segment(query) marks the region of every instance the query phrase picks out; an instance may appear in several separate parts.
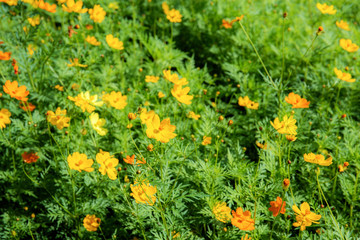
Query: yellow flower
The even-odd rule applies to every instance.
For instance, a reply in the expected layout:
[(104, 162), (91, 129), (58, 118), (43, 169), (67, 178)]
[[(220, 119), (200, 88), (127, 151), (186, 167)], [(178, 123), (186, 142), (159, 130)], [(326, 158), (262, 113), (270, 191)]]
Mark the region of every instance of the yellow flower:
[(64, 11), (71, 13), (72, 12), (81, 13), (85, 13), (89, 10), (86, 8), (82, 9), (83, 4), (84, 3), (80, 0), (75, 3), (75, 1), (73, 0), (67, 0), (66, 2), (66, 6), (65, 4), (62, 4), (62, 7)]
[(245, 98), (239, 97), (238, 102), (239, 106), (243, 106), (248, 108), (251, 109), (257, 110), (259, 106), (259, 103), (257, 103), (253, 101), (250, 100), (248, 96), (243, 97)]
[(88, 37), (84, 40), (87, 42), (92, 45), (97, 46), (101, 45), (101, 42), (97, 41), (97, 39), (93, 36), (86, 36)]
[(171, 74), (171, 70), (163, 70), (164, 78), (169, 81), (175, 84), (176, 85), (182, 86), (183, 85), (187, 85), (188, 83), (187, 79), (185, 78), (181, 78), (180, 80), (178, 74), (175, 73)]
[(206, 135), (204, 136), (203, 137), (202, 145), (205, 145), (203, 146), (211, 144), (211, 139), (213, 138), (209, 137), (208, 138)]
[(91, 19), (95, 22), (101, 23), (104, 20), (106, 13), (103, 8), (99, 5), (97, 5), (99, 4), (95, 5), (93, 9), (89, 9), (88, 12), (90, 15), (90, 19)]
[(303, 202), (300, 207), (300, 209), (295, 205), (294, 204), (292, 208), (296, 215), (297, 213), (296, 220), (298, 222), (293, 223), (293, 226), (296, 227), (300, 227), (300, 230), (303, 231), (308, 227), (312, 225), (312, 223), (320, 224), (316, 221), (319, 221), (321, 217), (321, 215), (318, 215), (310, 211), (310, 207), (308, 203), (307, 202)]
[(119, 160), (115, 158), (108, 152), (105, 152), (100, 149), (100, 151), (96, 156), (96, 161), (101, 165), (99, 169), (99, 172), (103, 175), (107, 174), (108, 176), (111, 180), (115, 180), (117, 177), (117, 172), (116, 167), (119, 163)]
[(91, 96), (89, 91), (85, 92), (82, 92), (75, 97), (68, 96), (68, 99), (75, 102), (75, 105), (80, 107), (84, 113), (86, 110), (87, 112), (92, 113), (95, 109), (94, 105), (95, 106), (102, 106), (103, 102), (97, 102), (97, 100), (98, 96), (96, 95)]
[(78, 67), (87, 67), (88, 65), (81, 64), (79, 63), (79, 59), (77, 58), (73, 58), (75, 59), (70, 59), (68, 60), (72, 63), (71, 64), (67, 64), (68, 67), (75, 67), (73, 66)]
[(192, 95), (186, 95), (189, 93), (190, 89), (190, 87), (181, 88), (183, 87), (180, 85), (174, 85), (174, 88), (170, 90), (172, 94), (178, 101), (187, 105), (191, 104), (191, 99), (192, 101), (193, 97)]
[(91, 172), (95, 169), (91, 167), (93, 164), (93, 160), (87, 158), (86, 154), (81, 154), (78, 152), (76, 152), (71, 155), (71, 154), (67, 157), (68, 165), (69, 163), (69, 168), (81, 172), (82, 170), (87, 172)]
[(293, 106), (291, 107), (294, 108), (309, 108), (310, 101), (308, 101), (304, 98), (301, 98), (301, 96), (292, 92), (287, 96), (285, 97), (285, 101)]
[(1, 109), (0, 112), (0, 129), (2, 129), (6, 127), (6, 124), (10, 124), (11, 122), (10, 118), (11, 114), (9, 111), (10, 110), (5, 109)]
[(169, 7), (167, 3), (165, 2), (162, 3), (162, 8), (165, 14), (168, 14), (169, 10)]
[(217, 220), (225, 223), (231, 220), (232, 217), (230, 213), (231, 211), (231, 209), (227, 206), (225, 202), (218, 202), (212, 209), (212, 211), (215, 216), (215, 217)]
[(32, 44), (29, 44), (27, 48), (29, 55), (32, 56), (34, 54), (35, 48)]
[(38, 1), (34, 1), (34, 5), (37, 5), (39, 8), (49, 12), (54, 13), (56, 12), (56, 4), (49, 5), (51, 4), (43, 1), (45, 0), (40, 0)]
[(148, 123), (150, 124), (155, 114), (154, 110), (150, 110), (148, 113), (146, 108), (142, 108), (140, 114), (141, 124), (148, 124)]
[(29, 18), (27, 19), (31, 26), (33, 26), (33, 27), (40, 24), (40, 16), (38, 15), (34, 16), (33, 18)]
[(119, 110), (124, 109), (127, 104), (126, 99), (127, 101), (127, 96), (121, 94), (123, 93), (119, 92), (112, 91), (110, 94), (104, 94), (102, 98), (105, 103), (110, 104), (110, 106), (114, 107), (114, 108)]
[(46, 113), (47, 117), (47, 121), (54, 125), (60, 130), (61, 130), (65, 127), (69, 127), (70, 117), (66, 117), (66, 109), (62, 110), (61, 109), (59, 106), (54, 113), (53, 111), (49, 111)]
[(325, 157), (323, 155), (319, 154), (310, 153), (308, 154), (304, 154), (304, 159), (307, 163), (308, 162), (316, 164), (323, 166), (328, 166), (332, 164), (332, 158), (330, 155), (325, 161)]
[(340, 21), (336, 21), (336, 23), (337, 27), (338, 27), (344, 30), (349, 31), (350, 31), (349, 24), (346, 22), (342, 20), (339, 22)]
[(99, 226), (101, 221), (100, 218), (96, 218), (96, 216), (94, 215), (88, 215), (84, 218), (83, 223), (83, 224), (87, 231), (97, 231), (97, 229)]
[(345, 50), (349, 52), (356, 52), (359, 48), (359, 46), (354, 43), (349, 39), (340, 39), (340, 46)]
[(176, 128), (176, 126), (170, 124), (170, 118), (163, 119), (160, 123), (160, 117), (156, 114), (154, 112), (152, 119), (147, 120), (146, 124), (147, 126), (146, 133), (149, 138), (153, 138), (163, 143), (166, 143), (177, 136), (174, 132)]
[(165, 97), (164, 93), (160, 91), (158, 94), (158, 98), (162, 98)]
[(119, 41), (119, 39), (112, 36), (114, 35), (110, 34), (106, 36), (106, 41), (108, 45), (112, 48), (119, 50), (123, 50), (124, 49), (123, 44), (123, 42), (121, 41)]
[(293, 119), (293, 115), (288, 118), (287, 116), (284, 116), (283, 119), (284, 120), (280, 122), (278, 118), (278, 117), (273, 121), (275, 122), (270, 122), (273, 127), (281, 134), (286, 134), (295, 135), (298, 133), (296, 132), (297, 126), (295, 125), (296, 121), (297, 120)]
[(334, 70), (335, 74), (336, 74), (338, 79), (348, 82), (354, 82), (356, 81), (354, 78), (353, 80), (351, 74), (344, 72), (343, 72), (335, 67)]
[(0, 2), (3, 2), (9, 5), (10, 6), (16, 6), (18, 1), (19, 0), (0, 0)]
[(200, 115), (195, 113), (192, 111), (190, 112), (189, 112), (187, 116), (188, 118), (192, 118), (196, 120), (198, 120), (201, 116)]
[(324, 14), (334, 15), (335, 14), (337, 10), (333, 8), (335, 7), (332, 5), (330, 6), (325, 3), (323, 4), (317, 3), (316, 6), (321, 13)]
[(104, 118), (99, 118), (99, 114), (94, 112), (89, 116), (91, 124), (93, 128), (99, 135), (103, 136), (107, 134), (108, 130), (104, 128), (101, 128), (105, 125), (106, 121)]
[(160, 77), (154, 76), (146, 76), (145, 81), (146, 82), (150, 82), (154, 83), (158, 82), (159, 78)]
[(118, 3), (116, 2), (112, 2), (110, 3), (109, 3), (108, 7), (115, 10), (119, 9)]
[(153, 196), (156, 194), (157, 190), (156, 186), (151, 186), (147, 180), (143, 180), (142, 183), (139, 183), (135, 181), (134, 184), (130, 184), (130, 187), (132, 192), (130, 195), (135, 198), (136, 203), (141, 203), (146, 204), (151, 206), (154, 205), (154, 204), (156, 200), (156, 196)]
[(64, 87), (59, 85), (55, 85), (55, 87), (53, 87), (59, 91), (64, 91)]
[(179, 23), (183, 20), (181, 20), (182, 16), (178, 10), (173, 9), (171, 10), (166, 13), (167, 17), (167, 19), (171, 22), (175, 23)]

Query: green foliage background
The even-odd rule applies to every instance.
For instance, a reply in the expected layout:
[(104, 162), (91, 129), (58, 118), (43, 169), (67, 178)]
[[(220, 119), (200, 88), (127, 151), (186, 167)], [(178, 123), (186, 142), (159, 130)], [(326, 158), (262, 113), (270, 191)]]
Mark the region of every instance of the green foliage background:
[[(0, 100), (0, 108), (6, 108), (12, 113), (10, 125), (3, 129), (0, 139), (0, 210), (1, 216), (0, 233), (1, 239), (134, 239), (173, 239), (174, 231), (180, 233), (179, 239), (239, 239), (247, 233), (254, 239), (269, 239), (271, 234), (274, 239), (358, 239), (360, 232), (358, 191), (360, 138), (359, 51), (350, 54), (339, 46), (339, 38), (351, 39), (360, 45), (360, 4), (349, 0), (326, 2), (338, 9), (335, 15), (320, 14), (314, 1), (254, 1), (206, 0), (182, 1), (168, 1), (169, 7), (179, 10), (183, 17), (181, 23), (170, 24), (161, 8), (162, 1), (131, 0), (117, 1), (119, 9), (115, 10), (108, 7), (110, 0), (99, 2), (108, 14), (102, 23), (93, 23), (88, 14), (65, 13), (59, 5), (54, 15), (21, 2), (16, 7), (0, 3), (0, 40), (4, 42), (0, 47), (1, 51), (10, 51), (18, 63), (20, 73), (16, 76), (9, 61), (0, 61), (1, 82), (16, 80), (30, 91), (29, 101), (37, 106), (31, 115), (20, 109), (18, 101), (4, 93)], [(103, 106), (95, 110), (106, 120), (107, 136), (99, 136), (90, 126), (88, 115), (66, 98), (80, 93), (71, 88), (73, 83), (80, 84), (80, 91), (89, 91), (100, 96), (104, 92), (119, 91), (128, 96), (128, 104), (123, 111)], [(148, 138), (139, 119), (132, 121), (133, 128), (127, 129), (129, 112), (137, 112), (147, 101), (151, 104), (145, 108), (154, 110), (163, 119), (169, 116), (178, 136), (165, 145)], [(95, 172), (72, 172), (70, 177), (66, 157), (74, 152), (86, 153), (93, 160), (100, 149), (109, 152), (120, 160), (118, 180), (113, 181), (98, 172), (98, 164), (94, 162)], [(218, 201), (225, 201), (232, 210), (240, 207), (250, 211), (256, 219), (255, 231), (247, 232), (216, 220), (210, 208)], [(170, 92), (171, 84), (161, 77), (163, 70), (170, 68), (182, 77), (187, 78), (194, 98), (191, 105), (179, 104)], [(158, 189), (156, 204), (152, 206), (137, 204), (130, 194), (130, 183), (146, 178)], [(319, 224), (314, 224), (302, 232), (292, 226), (296, 216), (290, 207), (307, 201), (313, 211), (322, 216)], [(298, 126), (298, 140), (290, 143), (269, 124), (274, 118), (290, 115), (292, 110)], [(71, 120), (70, 128), (59, 130), (47, 123), (45, 113), (58, 107), (67, 110)], [(239, 24), (235, 23), (231, 29), (221, 27), (222, 19), (230, 20), (242, 14), (246, 15), (241, 22), (254, 43), (274, 82), (269, 79)], [(317, 182), (316, 165), (303, 161), (303, 153), (323, 153), (325, 151), (333, 157), (333, 164), (322, 168)], [(292, 91), (311, 101), (309, 109), (293, 109), (283, 100)], [(87, 232), (81, 223), (87, 214), (94, 214), (101, 219), (101, 231)], [(274, 218), (268, 209), (277, 196), (282, 196), (286, 203), (286, 214)], [(332, 68), (344, 69), (347, 65), (357, 82), (349, 83), (337, 79)], [(125, 155), (141, 154), (146, 158), (148, 165), (132, 166), (122, 161)], [(116, 51), (106, 44), (105, 37), (109, 33), (124, 42), (124, 51)], [(251, 110), (238, 106), (237, 98), (247, 96), (259, 104), (259, 110)], [(26, 151), (38, 152), (39, 160), (32, 164), (23, 163), (21, 154)], [(70, 68), (65, 64), (76, 57), (88, 68)], [(350, 23), (351, 31), (347, 32), (338, 28), (334, 22), (342, 19)], [(97, 48), (84, 42), (87, 35), (95, 36), (102, 44)], [(41, 24), (32, 28), (26, 18), (41, 15)], [(284, 178), (291, 180), (291, 191), (284, 192), (281, 185)], [(148, 83), (144, 81), (146, 75), (160, 76), (159, 83)], [(198, 121), (185, 117), (190, 110), (202, 116)], [(204, 135), (212, 137), (212, 143), (206, 146), (200, 145)], [(68, 26), (81, 26), (70, 39), (68, 33)], [(347, 161), (350, 165), (344, 173), (338, 173), (338, 166)], [(255, 141), (269, 144), (267, 151), (256, 148)], [(34, 55), (30, 57), (27, 50), (29, 43), (37, 47)], [(324, 32), (313, 41), (319, 26), (324, 26)], [(85, 7), (91, 8), (99, 1), (84, 1)], [(53, 88), (56, 84), (64, 86), (63, 93)], [(156, 149), (151, 153), (145, 148), (152, 143)], [(94, 30), (86, 30), (86, 24), (93, 24)], [(159, 100), (157, 95), (160, 90), (166, 95)], [(228, 120), (233, 120), (235, 124), (228, 126)], [(28, 34), (22, 30), (25, 26), (29, 29)], [(86, 135), (81, 134), (84, 128), (88, 131)], [(220, 115), (225, 116), (223, 121), (218, 120)], [(289, 15), (283, 19), (284, 11)], [(321, 227), (321, 234), (315, 233)]]

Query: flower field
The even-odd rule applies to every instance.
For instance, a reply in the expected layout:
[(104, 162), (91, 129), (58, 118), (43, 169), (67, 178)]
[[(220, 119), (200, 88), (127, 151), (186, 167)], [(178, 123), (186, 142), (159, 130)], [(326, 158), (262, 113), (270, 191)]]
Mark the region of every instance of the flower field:
[(265, 1), (215, 0), (211, 1), (157, 0), (0, 0), (0, 155), (0, 239), (189, 239), (251, 240), (275, 239), (332, 239), (351, 240), (360, 239), (360, 79), (360, 14), (360, 4), (352, 0), (315, 2), (301, 0)]

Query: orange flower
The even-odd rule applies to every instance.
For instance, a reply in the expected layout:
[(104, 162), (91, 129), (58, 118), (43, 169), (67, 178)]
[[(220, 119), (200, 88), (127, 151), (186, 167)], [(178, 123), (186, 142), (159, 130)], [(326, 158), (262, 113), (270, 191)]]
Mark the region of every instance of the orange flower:
[(285, 101), (293, 106), (291, 107), (294, 108), (309, 108), (310, 101), (308, 101), (304, 98), (301, 98), (300, 95), (296, 94), (292, 92), (287, 96), (285, 97)]
[(39, 0), (38, 2), (38, 6), (39, 8), (49, 12), (54, 13), (56, 12), (56, 4), (53, 4), (51, 5), (43, 0)]
[(180, 23), (182, 20), (182, 16), (178, 10), (172, 9), (166, 13), (167, 17), (167, 19), (171, 22), (176, 23)]
[(143, 157), (142, 160), (136, 160), (135, 157), (134, 153), (131, 157), (128, 155), (127, 154), (126, 158), (123, 158), (124, 162), (128, 163), (129, 164), (134, 165), (136, 162), (136, 165), (145, 164), (146, 164), (146, 161)]
[(335, 7), (332, 5), (330, 6), (325, 3), (323, 4), (317, 3), (316, 6), (321, 12), (322, 14), (326, 14), (333, 15), (335, 14), (337, 10), (333, 8)]
[(186, 105), (190, 105), (191, 103), (192, 98), (193, 100), (193, 95), (188, 95), (189, 91), (190, 91), (190, 87), (181, 88), (183, 87), (180, 85), (174, 85), (174, 88), (172, 89), (171, 90), (172, 95), (180, 102), (186, 104)]
[(46, 113), (47, 117), (47, 121), (51, 123), (51, 124), (55, 126), (60, 130), (61, 130), (65, 127), (69, 127), (70, 117), (66, 117), (66, 109), (62, 110), (60, 109), (62, 108), (58, 107), (55, 112), (51, 111), (49, 111)]
[(337, 28), (338, 27), (342, 29), (348, 31), (350, 31), (349, 24), (346, 22), (342, 20), (340, 22), (336, 21)]
[(276, 200), (277, 201), (270, 201), (271, 208), (270, 206), (269, 211), (271, 211), (272, 212), (274, 217), (276, 217), (279, 213), (284, 214), (285, 214), (286, 209), (285, 208), (286, 203), (284, 200), (283, 202), (281, 197), (277, 197)]
[(292, 142), (296, 140), (297, 139), (296, 135), (286, 135), (286, 139), (290, 142)]
[(72, 63), (71, 64), (67, 64), (68, 67), (75, 67), (73, 66), (78, 67), (87, 67), (88, 65), (81, 64), (79, 63), (79, 59), (77, 58), (73, 58), (75, 59), (70, 59), (68, 60)]
[(11, 56), (11, 52), (6, 52), (0, 51), (0, 60), (10, 60)]
[(203, 136), (202, 146), (203, 144), (204, 146), (207, 145), (211, 144), (211, 140), (212, 138), (205, 135), (206, 136)]
[(345, 50), (349, 52), (356, 52), (359, 48), (359, 46), (354, 43), (349, 39), (340, 39), (340, 46)]
[(87, 231), (97, 231), (98, 226), (99, 227), (101, 220), (100, 218), (96, 218), (96, 216), (94, 215), (88, 215), (84, 218), (83, 223), (83, 224)]
[(346, 72), (343, 72), (335, 67), (334, 70), (335, 74), (336, 74), (338, 79), (348, 82), (355, 82), (356, 80), (352, 78), (351, 74)]
[[(154, 112), (151, 119), (147, 120), (146, 124), (147, 126), (146, 133), (149, 138), (153, 138), (163, 143), (166, 143), (177, 136), (174, 132), (176, 128), (176, 126), (170, 124), (170, 118), (162, 119), (164, 120), (160, 121), (160, 117), (156, 114)], [(150, 114), (151, 110), (149, 113)]]
[(29, 112), (35, 111), (33, 110), (37, 107), (36, 106), (29, 102), (22, 102), (21, 100), (20, 104), (20, 108), (24, 110), (25, 111), (31, 111)]
[(152, 76), (148, 75), (147, 77), (146, 75), (145, 82), (150, 82), (154, 83), (158, 82), (159, 78), (160, 77), (154, 76)]
[(93, 9), (89, 9), (88, 12), (90, 15), (90, 19), (91, 19), (95, 22), (101, 23), (104, 20), (106, 13), (102, 7), (100, 5), (96, 4), (97, 5), (94, 5)]
[(257, 103), (253, 101), (250, 100), (248, 96), (243, 97), (245, 98), (239, 97), (238, 102), (239, 106), (243, 106), (248, 108), (251, 109), (257, 110), (259, 106), (259, 103)]
[(288, 179), (284, 179), (282, 185), (284, 190), (287, 190), (289, 188), (290, 184), (290, 180)]
[(240, 239), (242, 240), (251, 240), (252, 238), (247, 236), (249, 235), (247, 234)]
[(37, 153), (28, 152), (24, 152), (22, 155), (23, 160), (24, 162), (30, 164), (30, 163), (34, 163), (40, 158), (37, 155)]
[(328, 166), (332, 164), (332, 158), (330, 155), (325, 161), (325, 157), (323, 155), (319, 154), (315, 155), (314, 153), (310, 153), (308, 154), (304, 154), (304, 160), (307, 162), (314, 163), (323, 166)]
[(231, 223), (235, 226), (239, 228), (241, 230), (247, 231), (251, 231), (255, 229), (254, 224), (255, 226), (255, 220), (251, 218), (251, 214), (250, 211), (247, 211), (243, 212), (243, 209), (240, 207), (236, 209), (236, 213), (233, 209), (232, 213), (233, 217), (231, 220)]
[(3, 2), (9, 5), (10, 6), (16, 6), (18, 1), (19, 0), (0, 0), (0, 2)]
[(238, 22), (236, 21), (241, 21), (243, 19), (244, 15), (239, 16), (241, 17), (237, 17), (229, 22), (227, 20), (223, 19), (222, 22), (222, 26), (227, 29), (232, 28), (233, 23)]
[(267, 148), (267, 143), (261, 144), (260, 142), (256, 141), (256, 145), (260, 148), (264, 150), (268, 149)]
[(26, 101), (29, 99), (25, 97), (29, 95), (29, 91), (26, 91), (26, 86), (22, 86), (18, 87), (18, 82), (16, 81), (10, 82), (12, 81), (8, 80), (5, 83), (5, 85), (3, 87), (5, 93), (9, 94), (12, 98), (16, 98), (18, 100), (22, 101)]

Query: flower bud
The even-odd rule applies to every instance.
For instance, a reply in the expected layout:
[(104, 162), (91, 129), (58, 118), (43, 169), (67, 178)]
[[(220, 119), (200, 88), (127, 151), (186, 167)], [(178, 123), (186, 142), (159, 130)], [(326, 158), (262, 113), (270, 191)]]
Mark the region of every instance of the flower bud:
[(134, 113), (129, 113), (128, 115), (128, 119), (131, 120), (137, 119), (136, 118), (136, 114)]
[(233, 124), (233, 120), (229, 120), (228, 122), (228, 126), (231, 126)]
[(154, 148), (153, 144), (150, 144), (147, 146), (147, 150), (151, 152), (152, 150), (153, 152)]
[(285, 191), (288, 190), (290, 184), (290, 180), (288, 179), (284, 179), (282, 184), (283, 188)]
[(218, 119), (220, 121), (224, 120), (224, 118), (221, 114)]

